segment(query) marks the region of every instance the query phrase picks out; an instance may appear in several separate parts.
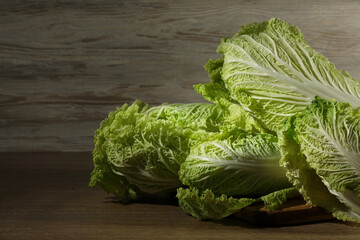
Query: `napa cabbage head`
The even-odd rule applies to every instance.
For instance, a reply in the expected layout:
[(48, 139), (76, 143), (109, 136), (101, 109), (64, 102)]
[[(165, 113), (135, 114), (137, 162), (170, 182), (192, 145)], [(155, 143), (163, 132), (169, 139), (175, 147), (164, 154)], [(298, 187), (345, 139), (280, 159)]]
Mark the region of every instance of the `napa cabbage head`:
[(206, 99), (226, 108), (237, 105), (249, 112), (258, 120), (263, 127), (271, 131), (277, 131), (282, 124), (284, 120), (304, 109), (311, 103), (315, 96), (319, 96), (325, 99), (330, 99), (334, 98), (342, 102), (348, 102), (354, 107), (360, 107), (360, 86), (357, 80), (353, 79), (347, 72), (338, 70), (328, 59), (311, 48), (305, 40), (303, 35), (298, 28), (280, 19), (270, 19), (269, 21), (244, 25), (240, 31), (231, 38), (223, 39), (217, 50), (223, 56), (217, 60), (210, 60), (205, 66), (212, 80), (210, 83), (195, 85), (195, 90), (205, 97)]
[(177, 187), (181, 185), (178, 175), (179, 167), (185, 160), (192, 144), (203, 138), (209, 138), (216, 133), (223, 122), (224, 115), (222, 110), (212, 104), (203, 103), (193, 104), (164, 104), (153, 108), (141, 101), (136, 101), (130, 106), (126, 104), (109, 114), (108, 118), (103, 121), (95, 134), (94, 143), (95, 147), (93, 151), (94, 169), (91, 175), (91, 186), (98, 185), (106, 191), (115, 195), (124, 202), (135, 199), (138, 194), (149, 194), (170, 191), (175, 191)]
[(279, 142), (282, 154), (281, 164), (287, 168), (287, 175), (289, 179), (299, 190), (309, 204), (322, 207), (331, 213), (340, 220), (360, 222), (360, 108), (353, 109), (350, 104), (338, 102), (334, 100), (325, 100), (317, 97), (307, 109), (287, 120), (279, 136), (280, 140)]
[(247, 132), (240, 129), (227, 128), (223, 130), (217, 139), (200, 141), (192, 147), (188, 156), (185, 161), (181, 166), (179, 175), (184, 187), (177, 190), (177, 197), (179, 200), (179, 205), (189, 214), (200, 219), (213, 219), (217, 220), (230, 215), (255, 202), (262, 202), (268, 210), (273, 210), (279, 207), (290, 198), (299, 197), (299, 192), (292, 185), (286, 177), (286, 169), (278, 165), (281, 157), (277, 136), (271, 134)]

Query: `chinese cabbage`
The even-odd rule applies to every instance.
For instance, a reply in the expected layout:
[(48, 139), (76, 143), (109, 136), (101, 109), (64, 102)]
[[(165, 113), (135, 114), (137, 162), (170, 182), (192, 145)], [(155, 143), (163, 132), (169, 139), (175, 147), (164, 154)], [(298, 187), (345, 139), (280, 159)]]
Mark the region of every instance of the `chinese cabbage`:
[[(311, 48), (298, 28), (280, 19), (270, 19), (269, 21), (244, 25), (241, 30), (230, 39), (224, 38), (216, 51), (223, 54), (222, 58), (216, 61), (211, 60), (206, 67), (211, 77), (216, 72), (216, 76), (210, 83), (196, 85), (195, 89), (206, 98), (211, 101), (226, 107), (231, 103), (236, 103), (249, 112), (261, 122), (262, 126), (275, 132), (285, 119), (306, 108), (316, 96), (328, 99), (335, 98), (339, 101), (348, 102), (354, 107), (360, 107), (360, 86), (357, 80), (353, 79), (347, 72), (338, 70), (328, 59)], [(214, 89), (219, 89), (220, 97), (215, 96)]]
[(213, 104), (202, 103), (194, 104), (166, 104), (151, 108), (141, 101), (136, 101), (131, 106), (125, 105), (110, 113), (108, 118), (103, 121), (96, 132), (94, 141), (95, 147), (93, 153), (95, 167), (91, 175), (91, 186), (98, 185), (108, 192), (116, 195), (124, 202), (135, 199), (137, 194), (148, 194), (166, 191), (175, 191), (177, 187), (181, 185), (178, 175), (179, 168), (187, 156), (191, 145), (203, 137), (210, 138), (211, 134), (216, 132), (223, 121), (223, 112)]
[(329, 101), (317, 97), (307, 109), (291, 118), (287, 120), (282, 131), (280, 133), (280, 145), (282, 153), (282, 165), (287, 168), (287, 174), (290, 180), (299, 190), (309, 204), (320, 206), (333, 213), (334, 216), (342, 220), (355, 221), (360, 222), (360, 108), (352, 109), (350, 104), (338, 102), (334, 100)]

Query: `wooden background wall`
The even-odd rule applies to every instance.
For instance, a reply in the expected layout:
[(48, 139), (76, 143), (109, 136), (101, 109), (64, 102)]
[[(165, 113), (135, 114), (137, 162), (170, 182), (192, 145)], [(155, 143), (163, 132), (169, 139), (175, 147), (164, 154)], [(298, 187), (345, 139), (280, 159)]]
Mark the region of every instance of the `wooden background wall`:
[(347, 0), (337, 1), (282, 1), (278, 0), (264, 1), (239, 0), (203, 1), (170, 1), (166, 0), (152, 1), (121, 0), (103, 1), (22, 1), (2, 0), (0, 4), (0, 151), (91, 151), (93, 134), (101, 120), (107, 116), (108, 112), (125, 103), (130, 103), (139, 98), (151, 104), (159, 104), (163, 102), (191, 102), (204, 101), (192, 88), (192, 84), (210, 81), (202, 67), (208, 59), (217, 57), (215, 51), (221, 37), (232, 36), (242, 25), (256, 21), (263, 21), (273, 17), (279, 17), (300, 27), (312, 47), (328, 57), (341, 69), (349, 71), (353, 77), (360, 79), (360, 2)]

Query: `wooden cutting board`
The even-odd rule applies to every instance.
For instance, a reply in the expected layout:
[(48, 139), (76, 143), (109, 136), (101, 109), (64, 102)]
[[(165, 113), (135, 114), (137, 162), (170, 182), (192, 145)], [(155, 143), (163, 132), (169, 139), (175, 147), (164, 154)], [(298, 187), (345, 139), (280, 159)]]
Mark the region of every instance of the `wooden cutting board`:
[(252, 224), (260, 226), (280, 226), (302, 224), (317, 222), (321, 221), (334, 220), (334, 218), (331, 213), (328, 213), (323, 209), (319, 207), (311, 207), (305, 204), (304, 200), (300, 199), (293, 199), (284, 204), (282, 208), (277, 210), (271, 211), (266, 210), (263, 204), (254, 204), (247, 207), (234, 214), (235, 217)]

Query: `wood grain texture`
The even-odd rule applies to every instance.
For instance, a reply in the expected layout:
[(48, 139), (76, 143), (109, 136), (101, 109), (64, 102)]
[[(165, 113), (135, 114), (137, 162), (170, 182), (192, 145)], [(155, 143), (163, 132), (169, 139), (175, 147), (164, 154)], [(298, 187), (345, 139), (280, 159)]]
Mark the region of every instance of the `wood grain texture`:
[(130, 103), (139, 98), (151, 104), (158, 104), (164, 102), (195, 102), (204, 101), (192, 88), (192, 84), (210, 81), (202, 67), (209, 58), (217, 58), (215, 51), (221, 37), (233, 36), (241, 25), (256, 21), (263, 21), (273, 17), (279, 17), (300, 27), (312, 47), (328, 57), (341, 69), (349, 71), (354, 77), (360, 79), (358, 68), (360, 61), (360, 4), (356, 1), (309, 1), (252, 0), (196, 1), (134, 1), (19, 1), (5, 0), (0, 2), (0, 151), (91, 151), (93, 134), (102, 119), (106, 117), (108, 112), (125, 103)]
[(143, 199), (139, 202), (126, 205), (122, 205), (99, 189), (91, 189), (87, 186), (92, 165), (90, 153), (79, 153), (44, 152), (40, 153), (0, 153), (0, 215), (0, 240), (47, 239), (122, 239), (126, 240), (137, 239), (156, 239), (160, 240), (177, 239), (254, 239), (261, 240), (276, 239), (329, 240), (333, 239), (352, 240), (358, 240), (360, 235), (360, 226), (356, 224), (346, 224), (334, 221), (305, 225), (297, 225), (278, 228), (261, 228), (247, 224), (235, 218), (228, 218), (218, 222), (200, 221), (184, 213), (173, 196), (159, 196)]

